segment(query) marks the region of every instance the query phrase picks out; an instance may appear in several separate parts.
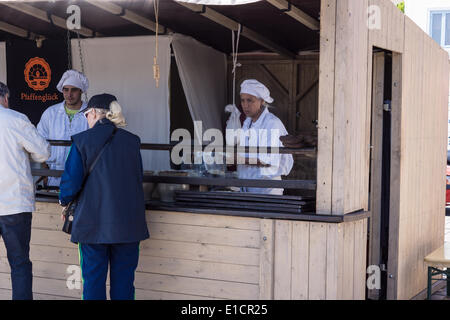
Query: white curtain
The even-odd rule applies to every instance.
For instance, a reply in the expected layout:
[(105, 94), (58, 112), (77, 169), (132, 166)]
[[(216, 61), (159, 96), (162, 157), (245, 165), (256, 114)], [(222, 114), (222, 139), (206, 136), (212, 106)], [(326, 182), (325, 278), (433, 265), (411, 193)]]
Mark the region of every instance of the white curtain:
[(6, 47), (5, 42), (0, 42), (0, 82), (2, 82), (6, 84), (7, 79), (6, 66)]
[[(179, 73), (187, 101), (191, 116), (194, 121), (202, 121), (202, 126), (204, 131), (211, 128), (216, 128), (222, 130), (222, 123), (221, 118), (224, 109), (227, 103), (226, 98), (226, 84), (227, 74), (226, 55), (207, 46), (190, 37), (176, 34), (173, 36), (172, 47), (174, 52)], [(197, 131), (197, 135), (201, 137), (203, 133)]]
[[(89, 98), (96, 94), (109, 93), (116, 96), (123, 109), (128, 125), (125, 129), (139, 136), (143, 143), (169, 143), (170, 135), (169, 92), (170, 51), (171, 37), (158, 36), (158, 62), (160, 70), (159, 88), (156, 88), (156, 83), (153, 77), (153, 58), (155, 54), (155, 36), (139, 36), (137, 37), (121, 37), (86, 39), (81, 40), (81, 46), (84, 70), (90, 84), (88, 92)], [(166, 170), (170, 168), (170, 156), (169, 151), (150, 151), (142, 150), (144, 170)], [(79, 53), (78, 40), (74, 39), (72, 43), (72, 52), (73, 68), (81, 71), (81, 62)]]

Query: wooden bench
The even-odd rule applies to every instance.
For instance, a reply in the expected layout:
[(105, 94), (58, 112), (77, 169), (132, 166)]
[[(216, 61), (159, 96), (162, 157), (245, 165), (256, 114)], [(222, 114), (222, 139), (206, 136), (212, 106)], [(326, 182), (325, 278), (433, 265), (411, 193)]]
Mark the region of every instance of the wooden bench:
[(427, 299), (430, 300), (432, 291), (432, 280), (439, 280), (442, 278), (433, 278), (433, 276), (446, 275), (447, 281), (447, 296), (450, 296), (450, 243), (444, 243), (444, 245), (434, 251), (426, 256), (424, 260), (428, 267), (428, 276), (427, 295)]

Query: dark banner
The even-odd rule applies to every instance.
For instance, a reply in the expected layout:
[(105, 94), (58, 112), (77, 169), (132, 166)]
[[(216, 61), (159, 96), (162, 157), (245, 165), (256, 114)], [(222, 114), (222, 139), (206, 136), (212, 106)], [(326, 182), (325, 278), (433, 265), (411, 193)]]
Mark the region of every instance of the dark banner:
[(41, 47), (38, 48), (35, 41), (23, 40), (12, 40), (7, 42), (6, 47), (7, 71), (7, 83), (10, 90), (10, 98), (9, 105), (11, 109), (18, 111), (27, 115), (31, 122), (36, 125), (39, 121), (43, 112), (50, 106), (63, 100), (63, 95), (55, 88), (62, 76), (68, 67), (68, 57), (67, 44), (65, 40), (44, 40)]

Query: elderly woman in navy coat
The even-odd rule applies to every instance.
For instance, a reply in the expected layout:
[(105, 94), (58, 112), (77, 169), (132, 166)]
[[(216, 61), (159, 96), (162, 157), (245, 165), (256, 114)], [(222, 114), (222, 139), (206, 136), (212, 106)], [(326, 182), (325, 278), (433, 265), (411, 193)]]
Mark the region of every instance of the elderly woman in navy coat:
[[(71, 241), (79, 244), (80, 262), (83, 284), (83, 299), (89, 300), (93, 299), (97, 300), (106, 299), (106, 281), (109, 263), (110, 267), (110, 299), (135, 299), (134, 279), (139, 257), (139, 242), (149, 237), (145, 216), (145, 208), (142, 184), (143, 172), (139, 137), (123, 129), (116, 129), (126, 125), (120, 106), (115, 97), (109, 94), (100, 94), (91, 98), (84, 112), (89, 124), (89, 129), (72, 137), (73, 144), (67, 159), (60, 186), (60, 204), (65, 206), (79, 194), (78, 203), (73, 219)], [(85, 182), (84, 178), (104, 145), (105, 147)]]

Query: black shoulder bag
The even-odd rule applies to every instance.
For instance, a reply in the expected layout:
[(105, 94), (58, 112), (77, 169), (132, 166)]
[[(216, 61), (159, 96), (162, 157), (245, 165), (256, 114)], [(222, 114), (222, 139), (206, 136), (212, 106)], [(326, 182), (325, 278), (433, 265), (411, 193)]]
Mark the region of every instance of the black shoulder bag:
[(64, 219), (64, 223), (62, 229), (62, 231), (66, 233), (71, 234), (72, 228), (72, 224), (74, 217), (74, 213), (77, 206), (79, 196), (83, 188), (90, 173), (91, 173), (103, 152), (116, 133), (117, 129), (115, 126), (113, 132), (107, 140), (97, 156), (91, 165), (89, 169), (88, 173), (84, 178), (81, 190), (78, 193), (74, 200), (71, 201), (65, 208), (63, 212)]

